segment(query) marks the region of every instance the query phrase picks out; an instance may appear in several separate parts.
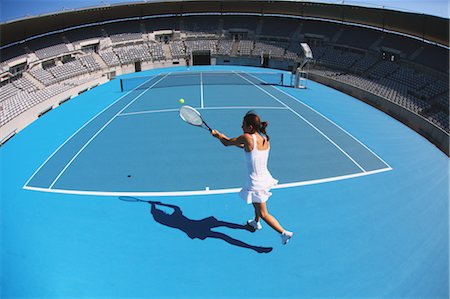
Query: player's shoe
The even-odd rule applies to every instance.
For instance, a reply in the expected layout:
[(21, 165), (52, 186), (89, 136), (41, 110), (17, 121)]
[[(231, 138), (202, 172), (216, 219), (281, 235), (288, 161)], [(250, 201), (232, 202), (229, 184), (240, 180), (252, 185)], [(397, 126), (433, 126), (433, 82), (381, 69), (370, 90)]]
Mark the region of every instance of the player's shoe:
[(260, 230), (262, 229), (262, 225), (259, 223), (261, 222), (257, 222), (253, 219), (251, 219), (247, 221), (247, 224), (254, 228), (256, 230)]
[(279, 236), (281, 237), (281, 241), (283, 245), (286, 245), (292, 237), (294, 233), (293, 232), (285, 231)]

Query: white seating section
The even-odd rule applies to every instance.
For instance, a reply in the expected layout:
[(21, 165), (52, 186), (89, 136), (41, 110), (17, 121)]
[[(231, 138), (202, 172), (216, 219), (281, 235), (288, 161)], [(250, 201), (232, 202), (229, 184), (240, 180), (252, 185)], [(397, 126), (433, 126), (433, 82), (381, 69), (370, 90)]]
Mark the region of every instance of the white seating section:
[(252, 53), (254, 46), (254, 41), (248, 40), (240, 40), (239, 42), (238, 53), (239, 55), (244, 56), (250, 56)]
[(252, 54), (255, 56), (259, 56), (262, 54), (268, 54), (271, 56), (269, 57), (278, 58), (283, 58), (285, 53), (285, 49), (289, 46), (285, 43), (277, 43), (276, 45), (271, 43), (265, 42), (255, 42), (254, 47)]
[(55, 78), (53, 74), (48, 71), (38, 68), (40, 69), (32, 69), (29, 71), (32, 76), (45, 85), (50, 85), (55, 83), (59, 80), (56, 78)]
[(217, 54), (220, 55), (227, 55), (227, 56), (231, 55), (233, 41), (229, 40), (219, 40), (217, 46)]
[(58, 65), (47, 69), (54, 77), (61, 81), (67, 79), (79, 76), (83, 74), (87, 73), (87, 69), (83, 66), (79, 60), (73, 60), (75, 61), (68, 62), (62, 65)]
[(120, 61), (118, 57), (112, 50), (113, 49), (111, 49), (104, 51), (100, 51), (99, 54), (108, 67), (112, 67), (120, 65), (121, 62)]
[(154, 60), (164, 60), (166, 59), (162, 45), (163, 44), (157, 43), (149, 43), (148, 46), (148, 48)]
[(12, 84), (6, 84), (0, 87), (0, 101), (13, 96), (19, 92), (21, 90)]
[(217, 44), (218, 40), (187, 40), (185, 41), (186, 51), (187, 53), (191, 53), (192, 51), (205, 50), (210, 50), (212, 55), (217, 53)]
[(92, 55), (87, 55), (78, 58), (83, 66), (90, 72), (93, 72), (101, 69), (101, 67), (100, 65), (95, 59)]
[(46, 100), (70, 89), (72, 87), (63, 85), (56, 84), (48, 87), (42, 90), (36, 92), (30, 93), (26, 91), (22, 91), (13, 96), (0, 101), (0, 126), (5, 124), (20, 114), (32, 107)]
[(122, 42), (138, 40), (142, 40), (142, 34), (140, 33), (121, 33), (123, 34), (118, 34), (112, 35), (110, 36), (112, 43), (118, 43)]
[(133, 45), (118, 47), (113, 48), (113, 50), (117, 55), (119, 59), (122, 64), (133, 63), (137, 61), (150, 61), (152, 60), (152, 56), (148, 47), (146, 44), (135, 44), (137, 45)]
[(59, 44), (57, 45), (56, 45), (41, 49), (37, 50), (34, 52), (39, 59), (45, 59), (53, 57), (55, 57), (64, 53), (67, 53), (69, 50), (66, 44)]
[(182, 58), (186, 57), (186, 49), (183, 41), (173, 41), (169, 43), (169, 47), (171, 52), (172, 57), (176, 59)]

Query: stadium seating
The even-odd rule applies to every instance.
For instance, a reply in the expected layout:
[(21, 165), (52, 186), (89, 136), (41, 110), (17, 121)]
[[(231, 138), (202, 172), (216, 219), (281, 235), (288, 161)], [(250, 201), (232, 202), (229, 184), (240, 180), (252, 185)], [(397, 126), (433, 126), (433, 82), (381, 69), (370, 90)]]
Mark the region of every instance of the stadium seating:
[[(81, 29), (75, 29), (29, 41), (4, 51), (7, 55), (3, 57), (0, 64), (3, 74), (8, 74), (11, 62), (26, 58), (25, 69), (17, 74), (9, 74), (11, 78), (0, 85), (0, 125), (4, 125), (31, 107), (52, 97), (88, 82), (96, 72), (105, 74), (111, 69), (117, 70), (139, 61), (149, 63), (187, 58), (193, 50), (210, 50), (213, 56), (235, 57), (260, 61), (261, 54), (268, 54), (270, 58), (296, 65), (302, 60), (301, 42), (309, 42), (315, 59), (311, 72), (357, 87), (384, 98), (428, 119), (432, 123), (449, 133), (448, 122), (449, 89), (448, 84), (448, 60), (440, 61), (449, 51), (412, 39), (362, 27), (337, 25), (316, 20), (302, 21), (287, 18), (227, 15), (229, 16), (195, 16), (171, 17), (105, 24)], [(159, 30), (179, 31), (179, 36), (170, 40), (166, 46), (150, 38), (150, 34)], [(382, 58), (381, 50), (388, 48), (399, 54), (396, 61)], [(86, 52), (80, 47), (90, 39), (95, 39), (95, 47)], [(242, 36), (236, 39), (236, 33)], [(15, 47), (17, 55), (13, 56)]]
[(101, 69), (101, 66), (95, 59), (92, 55), (88, 55), (80, 57), (79, 58), (79, 59), (82, 65), (90, 72), (96, 71)]
[(2, 101), (13, 96), (19, 92), (21, 90), (12, 84), (6, 84), (0, 87), (0, 100), (2, 100)]
[(233, 41), (229, 40), (219, 40), (217, 44), (217, 54), (220, 55), (230, 56), (231, 54), (232, 49)]
[(185, 47), (184, 42), (180, 41), (172, 41), (174, 42), (170, 42), (169, 45), (172, 57), (178, 59), (178, 58), (182, 58), (186, 56), (186, 51)]
[(36, 79), (45, 85), (50, 85), (56, 82), (57, 82), (57, 80), (52, 73), (41, 68), (30, 69), (30, 74)]
[(151, 43), (147, 45), (150, 52), (154, 60), (164, 60), (166, 59), (162, 45), (159, 43)]
[(113, 49), (107, 49), (109, 50), (100, 51), (99, 54), (102, 59), (103, 59), (107, 66), (112, 67), (118, 66), (121, 63), (118, 57), (112, 50)]
[(289, 44), (285, 43), (275, 42), (262, 42), (259, 41), (255, 42), (252, 54), (256, 56), (260, 56), (262, 54), (268, 54), (272, 57), (277, 58), (284, 58), (285, 51)]
[(142, 34), (138, 33), (122, 33), (120, 34), (111, 35), (110, 37), (113, 44), (118, 43), (129, 41), (142, 40)]
[(145, 44), (133, 44), (135, 45), (130, 45), (118, 47), (114, 47), (113, 50), (117, 55), (121, 63), (122, 64), (126, 64), (133, 63), (137, 61), (148, 61), (152, 60), (152, 57), (149, 49), (147, 45)]
[(49, 72), (59, 81), (79, 76), (86, 73), (87, 69), (82, 65), (80, 61), (76, 60), (69, 62), (49, 68), (46, 70)]
[(238, 48), (239, 55), (246, 56), (250, 56), (252, 53), (254, 46), (254, 41), (248, 40), (242, 40), (240, 41), (239, 42), (239, 50)]
[(13, 96), (0, 101), (2, 109), (0, 109), (0, 126), (2, 126), (14, 118), (30, 108), (52, 97), (70, 89), (70, 86), (54, 84), (42, 90), (35, 92), (30, 93), (26, 91), (22, 91), (17, 93)]
[(189, 53), (193, 51), (202, 50), (210, 50), (212, 55), (213, 54), (217, 54), (217, 44), (218, 40), (186, 40), (185, 43), (186, 48), (186, 52)]
[(63, 54), (67, 52), (69, 52), (69, 50), (66, 44), (61, 44), (57, 45), (41, 49), (38, 50), (34, 52), (39, 59), (45, 59)]

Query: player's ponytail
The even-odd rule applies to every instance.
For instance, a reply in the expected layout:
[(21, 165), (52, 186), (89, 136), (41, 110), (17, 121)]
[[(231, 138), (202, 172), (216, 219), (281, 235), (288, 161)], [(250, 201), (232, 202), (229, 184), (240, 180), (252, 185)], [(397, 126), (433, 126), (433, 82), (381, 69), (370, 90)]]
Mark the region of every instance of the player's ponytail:
[(267, 141), (269, 141), (269, 137), (266, 131), (266, 127), (268, 126), (268, 122), (261, 122), (259, 116), (252, 110), (248, 112), (247, 113), (244, 118), (244, 121), (247, 126), (252, 126), (254, 131), (260, 133), (261, 133), (265, 136), (266, 136)]
[(264, 121), (262, 123), (261, 121), (261, 126), (259, 131), (266, 136), (267, 140), (268, 142), (270, 138), (266, 131), (266, 127), (268, 126), (268, 122)]

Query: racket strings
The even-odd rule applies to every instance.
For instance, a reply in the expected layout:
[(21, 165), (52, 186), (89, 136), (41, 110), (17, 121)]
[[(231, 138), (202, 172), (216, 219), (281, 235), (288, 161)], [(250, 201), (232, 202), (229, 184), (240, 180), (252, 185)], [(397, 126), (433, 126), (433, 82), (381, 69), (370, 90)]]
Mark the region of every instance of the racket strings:
[(199, 126), (202, 125), (203, 121), (201, 117), (198, 113), (197, 111), (190, 107), (184, 106), (180, 109), (180, 115), (183, 120), (193, 125)]

